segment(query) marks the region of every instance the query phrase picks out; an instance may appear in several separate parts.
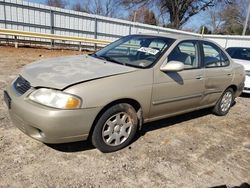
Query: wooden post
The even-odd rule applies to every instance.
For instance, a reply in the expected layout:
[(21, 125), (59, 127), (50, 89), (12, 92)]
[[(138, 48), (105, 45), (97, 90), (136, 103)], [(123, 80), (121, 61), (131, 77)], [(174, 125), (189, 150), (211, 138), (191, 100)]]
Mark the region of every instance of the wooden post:
[(250, 10), (250, 3), (249, 1), (248, 11), (247, 9), (247, 14), (244, 26), (242, 34), (243, 35), (247, 34), (246, 33), (246, 32), (248, 25), (249, 18)]
[(17, 36), (14, 36), (14, 40), (15, 48), (18, 48), (18, 41)]
[[(49, 33), (54, 34), (55, 33), (54, 30), (54, 14), (53, 10), (50, 10), (50, 28), (51, 32)], [(51, 49), (53, 49), (55, 44), (55, 42), (52, 38), (51, 43)]]
[(3, 8), (4, 22), (4, 28), (6, 29), (7, 28), (6, 15), (6, 9), (5, 0), (3, 1), (4, 5), (3, 3)]
[[(95, 18), (95, 26), (94, 30), (95, 28), (94, 34), (94, 38), (97, 39), (97, 35), (98, 27), (97, 29), (98, 25), (97, 26), (98, 22), (98, 21), (96, 17)], [(97, 48), (97, 44), (94, 44), (94, 49), (96, 52)]]
[(79, 51), (81, 52), (82, 51), (81, 42), (79, 42)]
[(205, 26), (202, 26), (202, 34), (201, 32), (202, 38), (203, 38), (205, 31)]

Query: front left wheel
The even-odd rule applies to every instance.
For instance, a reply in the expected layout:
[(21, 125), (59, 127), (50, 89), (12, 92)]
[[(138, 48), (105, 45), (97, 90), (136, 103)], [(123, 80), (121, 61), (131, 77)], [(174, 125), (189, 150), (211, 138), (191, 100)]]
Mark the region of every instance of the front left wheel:
[(124, 103), (120, 104), (118, 104), (111, 107), (104, 112), (99, 119), (96, 124), (93, 131), (92, 138), (92, 142), (94, 146), (98, 149), (103, 152), (113, 152), (121, 149), (127, 146), (133, 139), (137, 130), (138, 120), (137, 115), (135, 110), (131, 105)]

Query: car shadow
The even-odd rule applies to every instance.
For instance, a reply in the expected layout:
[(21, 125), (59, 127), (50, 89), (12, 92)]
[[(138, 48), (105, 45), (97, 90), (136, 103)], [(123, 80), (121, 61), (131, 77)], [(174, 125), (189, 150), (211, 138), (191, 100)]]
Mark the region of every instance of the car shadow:
[(221, 185), (210, 187), (213, 188), (226, 188), (230, 187), (235, 188), (250, 188), (250, 185), (247, 183), (243, 183), (239, 186), (231, 186), (233, 185), (229, 186), (225, 185)]
[(183, 79), (178, 72), (169, 72), (164, 74), (168, 75), (172, 80), (173, 80), (180, 85), (183, 85), (184, 84), (184, 80)]
[(72, 153), (84, 151), (95, 149), (95, 148), (89, 140), (85, 141), (82, 141), (69, 143), (57, 144), (45, 144), (49, 147), (55, 150), (67, 153)]
[(209, 109), (201, 109), (203, 110), (199, 110), (176, 116), (168, 118), (167, 118), (160, 120), (148, 123), (146, 123), (142, 126), (139, 137), (138, 138), (141, 136), (143, 136), (147, 133), (151, 131), (152, 131), (163, 128), (173, 126), (180, 123), (194, 119), (205, 116), (211, 114), (211, 110)]
[(240, 96), (240, 97), (245, 98), (250, 98), (250, 94), (244, 93), (243, 92)]
[[(160, 120), (144, 124), (141, 129), (136, 135), (133, 141), (134, 142), (138, 140), (141, 137), (148, 133), (148, 132), (167, 127), (175, 125), (182, 122), (189, 121), (189, 120), (197, 118), (211, 114), (211, 111), (208, 109), (204, 109), (200, 110), (181, 115)], [(71, 153), (85, 151), (95, 149), (95, 148), (89, 140), (85, 141), (82, 141), (69, 143), (59, 144), (45, 144), (49, 147), (55, 150), (67, 153)]]

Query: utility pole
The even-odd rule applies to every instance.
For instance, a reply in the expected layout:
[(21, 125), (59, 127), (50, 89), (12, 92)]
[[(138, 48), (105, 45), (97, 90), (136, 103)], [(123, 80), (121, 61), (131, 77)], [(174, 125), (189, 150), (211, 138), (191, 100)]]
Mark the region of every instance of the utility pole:
[(133, 22), (136, 22), (137, 11), (135, 11), (133, 19)]
[(242, 35), (245, 35), (246, 33), (246, 32), (248, 25), (249, 18), (250, 10), (250, 0), (249, 3), (247, 14), (245, 23)]
[[(137, 11), (135, 11), (133, 19), (133, 25), (135, 31), (135, 25), (136, 21)], [(137, 35), (137, 30), (136, 33)]]

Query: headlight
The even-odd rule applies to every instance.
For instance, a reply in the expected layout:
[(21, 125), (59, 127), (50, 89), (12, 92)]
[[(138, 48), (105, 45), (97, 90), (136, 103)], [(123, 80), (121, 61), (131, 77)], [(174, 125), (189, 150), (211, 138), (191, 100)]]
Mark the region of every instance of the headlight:
[(50, 89), (42, 88), (37, 90), (36, 90), (29, 95), (28, 98), (32, 101), (36, 102), (43, 105), (55, 108), (64, 109), (73, 109), (80, 108), (81, 106), (81, 100), (79, 97), (68, 94), (61, 91)]
[(247, 70), (246, 73), (247, 76), (250, 76), (250, 70)]

